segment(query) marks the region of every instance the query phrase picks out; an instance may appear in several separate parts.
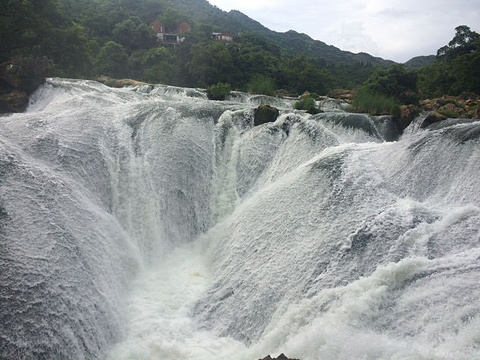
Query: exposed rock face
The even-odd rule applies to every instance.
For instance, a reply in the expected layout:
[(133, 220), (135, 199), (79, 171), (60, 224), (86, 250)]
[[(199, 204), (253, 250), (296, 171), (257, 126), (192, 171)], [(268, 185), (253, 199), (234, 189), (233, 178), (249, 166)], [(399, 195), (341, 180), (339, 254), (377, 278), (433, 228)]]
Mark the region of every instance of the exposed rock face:
[(401, 105), (399, 108), (399, 112), (398, 116), (395, 116), (395, 120), (396, 120), (399, 126), (401, 131), (402, 131), (419, 115), (419, 111), (416, 105)]
[(280, 354), (277, 358), (273, 358), (269, 355), (266, 357), (262, 359), (258, 359), (261, 360), (300, 360), (298, 359), (289, 358), (282, 353), (283, 354)]
[(254, 114), (254, 126), (260, 125), (266, 123), (275, 121), (279, 115), (279, 110), (269, 105), (260, 105), (259, 107), (255, 109)]
[(28, 96), (26, 92), (17, 89), (13, 89), (12, 91), (5, 94), (0, 95), (0, 113), (7, 113), (20, 112), (24, 111), (28, 103)]
[(427, 116), (420, 127), (424, 128), (434, 123), (436, 123), (447, 119), (447, 116), (444, 115), (437, 112), (433, 112)]
[(146, 85), (148, 85), (148, 83), (143, 82), (131, 79), (116, 79), (105, 76), (102, 75), (97, 78), (97, 81), (102, 83), (110, 87), (119, 88), (127, 86)]
[(48, 59), (44, 57), (42, 58), (23, 58), (10, 60), (0, 65), (0, 113), (11, 112), (23, 112), (28, 104), (28, 96), (36, 90), (41, 85), (45, 82), (48, 64)]
[(339, 89), (332, 89), (327, 95), (327, 97), (338, 99), (342, 100), (350, 104), (353, 102), (354, 96), (354, 92), (353, 90)]
[(480, 96), (472, 93), (462, 93), (459, 97), (445, 96), (441, 98), (430, 99), (421, 101), (420, 105), (424, 110), (436, 112), (450, 118), (465, 118), (476, 119), (480, 118), (480, 113), (479, 109), (480, 105)]

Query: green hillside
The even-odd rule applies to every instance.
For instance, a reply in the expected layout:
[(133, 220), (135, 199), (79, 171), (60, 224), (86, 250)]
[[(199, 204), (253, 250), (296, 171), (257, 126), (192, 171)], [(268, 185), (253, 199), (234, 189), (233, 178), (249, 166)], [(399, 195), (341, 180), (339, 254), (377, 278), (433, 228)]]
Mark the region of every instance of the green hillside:
[[(206, 87), (220, 83), (227, 84), (233, 89), (264, 93), (266, 89), (282, 89), (282, 92), (300, 94), (307, 91), (323, 94), (334, 88), (356, 88), (372, 77), (382, 79), (381, 70), (389, 67), (395, 63), (363, 53), (352, 54), (292, 30), (285, 33), (272, 31), (238, 11), (225, 12), (203, 0), (12, 0), (0, 13), (0, 63), (14, 58), (29, 57), (46, 57), (49, 62), (49, 76), (96, 79), (100, 74), (118, 78), (132, 78), (149, 82), (192, 87)], [(461, 27), (460, 42), (454, 40), (433, 59), (429, 57), (412, 59), (407, 65), (421, 68), (418, 78), (422, 94), (458, 93), (465, 89), (477, 92), (477, 77), (469, 75), (478, 73), (477, 35)], [(157, 33), (151, 25), (153, 21), (162, 26), (163, 32)], [(467, 39), (467, 48), (463, 42), (462, 35)]]
[[(237, 11), (225, 12), (203, 0), (27, 0), (13, 3), (0, 16), (1, 62), (17, 57), (35, 57), (46, 56), (50, 61), (50, 75), (81, 78), (96, 78), (99, 74), (115, 77), (130, 77), (140, 80), (185, 86), (207, 86), (220, 82), (229, 83), (235, 89), (246, 90), (250, 81), (260, 73), (273, 81), (275, 87), (296, 93), (306, 91), (324, 93), (335, 87), (351, 87), (362, 83), (378, 65), (389, 65), (386, 61), (364, 54), (353, 54), (311, 39), (306, 35), (290, 31), (283, 34), (272, 31)], [(149, 24), (158, 19), (167, 27), (174, 28), (183, 21), (190, 25), (191, 31), (181, 36), (186, 39), (175, 46), (157, 42), (155, 33)], [(234, 42), (226, 44), (211, 39), (214, 32), (233, 34)]]

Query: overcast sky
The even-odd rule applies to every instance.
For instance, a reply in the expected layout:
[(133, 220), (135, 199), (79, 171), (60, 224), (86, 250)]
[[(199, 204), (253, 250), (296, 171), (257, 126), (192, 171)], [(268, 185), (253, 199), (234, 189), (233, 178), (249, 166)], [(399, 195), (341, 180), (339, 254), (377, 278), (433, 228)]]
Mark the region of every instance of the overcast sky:
[(476, 32), (480, 32), (480, 0), (313, 0), (207, 0), (212, 4), (226, 11), (237, 9), (272, 30), (283, 32), (293, 29), (341, 49), (353, 52), (366, 52), (372, 55), (400, 62), (404, 62), (415, 56), (435, 54), (438, 48), (447, 44), (454, 36), (454, 29), (459, 25), (466, 25)]

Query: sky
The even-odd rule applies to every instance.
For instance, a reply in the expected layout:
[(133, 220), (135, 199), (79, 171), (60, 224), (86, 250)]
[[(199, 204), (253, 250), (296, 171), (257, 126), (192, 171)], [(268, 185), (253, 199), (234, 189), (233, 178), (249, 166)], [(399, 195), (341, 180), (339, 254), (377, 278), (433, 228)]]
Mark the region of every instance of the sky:
[(439, 48), (447, 44), (453, 37), (457, 26), (466, 25), (476, 32), (480, 32), (480, 0), (312, 0), (207, 0), (212, 4), (225, 11), (238, 10), (270, 29), (275, 31), (284, 32), (292, 29), (298, 32), (307, 34), (312, 38), (354, 53), (364, 52), (387, 59), (402, 63), (416, 56), (425, 55), (434, 55)]

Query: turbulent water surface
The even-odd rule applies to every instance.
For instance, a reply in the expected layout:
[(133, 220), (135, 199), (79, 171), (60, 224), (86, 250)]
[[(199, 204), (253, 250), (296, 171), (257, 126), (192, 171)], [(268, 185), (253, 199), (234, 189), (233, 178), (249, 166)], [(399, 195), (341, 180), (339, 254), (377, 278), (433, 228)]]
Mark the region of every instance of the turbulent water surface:
[[(303, 360), (334, 359), (480, 359), (480, 124), (450, 121), (422, 130), (418, 118), (397, 142), (391, 120), (344, 113), (341, 105), (327, 99), (321, 104), (327, 112), (313, 116), (293, 111), (291, 101), (236, 93), (226, 102), (208, 101), (201, 90), (157, 86), (111, 89), (95, 82), (51, 79), (36, 92), (26, 113), (0, 117), (0, 359), (148, 359), (177, 360), (254, 359), (283, 352)], [(277, 122), (253, 127), (253, 108), (267, 102), (282, 110)]]

